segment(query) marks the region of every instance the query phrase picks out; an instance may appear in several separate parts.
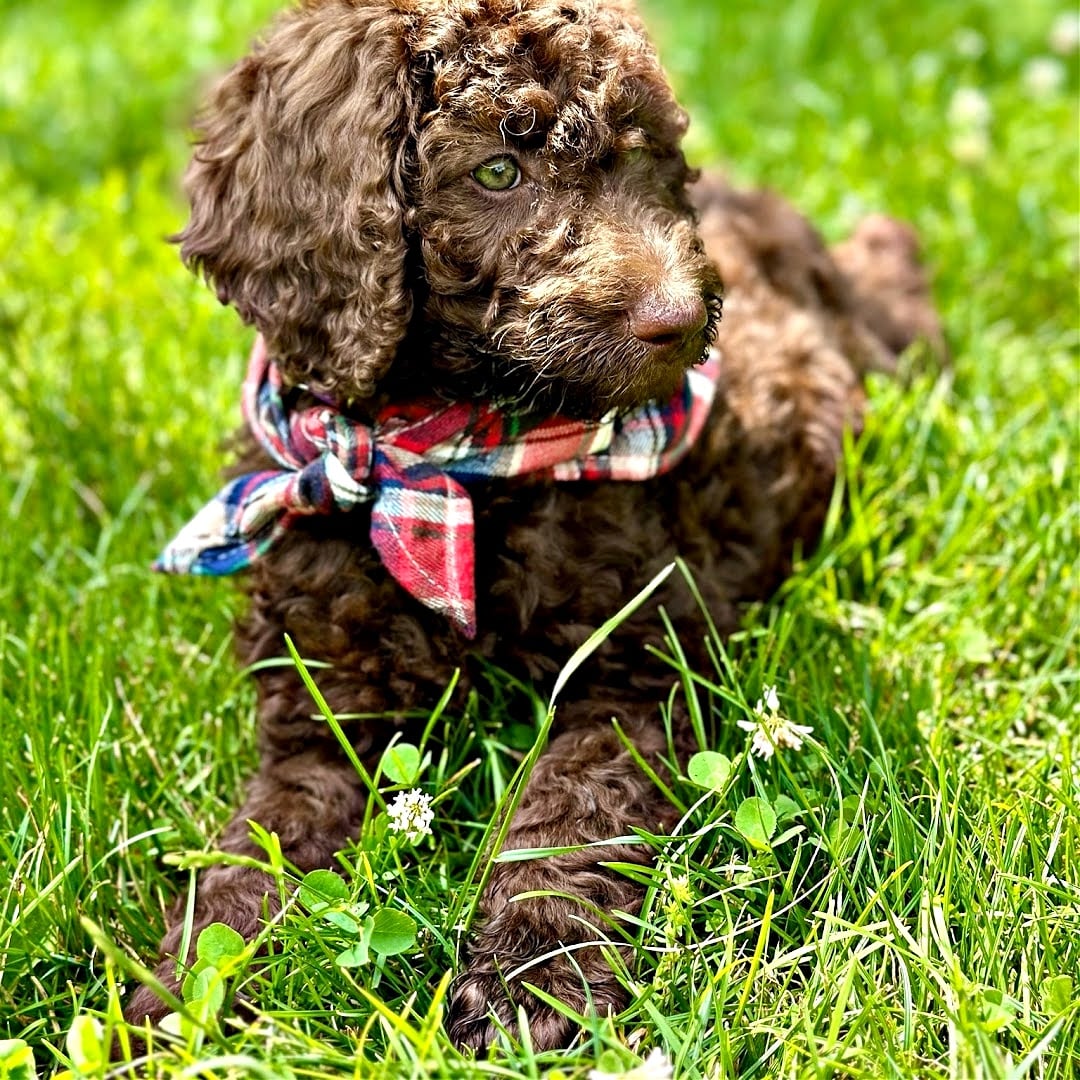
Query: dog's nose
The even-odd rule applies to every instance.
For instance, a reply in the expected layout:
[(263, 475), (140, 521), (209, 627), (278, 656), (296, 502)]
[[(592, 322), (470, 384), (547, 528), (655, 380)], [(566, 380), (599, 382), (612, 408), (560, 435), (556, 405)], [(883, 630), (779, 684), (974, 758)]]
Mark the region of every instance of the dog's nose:
[(666, 348), (679, 346), (703, 330), (707, 324), (708, 314), (704, 300), (699, 296), (687, 296), (677, 297), (655, 292), (636, 302), (628, 311), (629, 326), (633, 336), (651, 346), (659, 348)]

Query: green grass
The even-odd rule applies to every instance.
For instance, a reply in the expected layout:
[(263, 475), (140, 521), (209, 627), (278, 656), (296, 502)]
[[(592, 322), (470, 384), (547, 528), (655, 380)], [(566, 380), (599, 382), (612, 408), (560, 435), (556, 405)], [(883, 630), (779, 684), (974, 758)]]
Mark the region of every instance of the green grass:
[[(1061, 87), (1032, 88), (1058, 8), (1050, 3), (797, 0), (790, 4), (656, 0), (648, 9), (672, 76), (693, 115), (693, 156), (787, 193), (834, 239), (872, 207), (912, 220), (924, 238), (955, 357), (946, 373), (908, 363), (904, 382), (874, 382), (867, 434), (847, 455), (844, 493), (822, 546), (726, 650), (716, 643), (714, 671), (686, 672), (672, 649), (672, 693), (691, 693), (709, 730), (709, 746), (735, 762), (724, 793), (678, 784), (686, 815), (674, 837), (646, 838), (658, 854), (649, 897), (633, 935), (635, 1004), (615, 1023), (595, 1022), (571, 1053), (537, 1056), (524, 1046), (481, 1064), (460, 1059), (439, 1030), (439, 1006), (471, 900), (468, 871), (531, 731), (503, 724), (509, 688), (497, 678), (470, 702), (469, 717), (436, 717), (420, 785), (439, 798), (434, 837), (413, 850), (374, 823), (348, 861), (359, 869), (348, 901), (407, 913), (419, 925), (420, 949), (346, 969), (333, 962), (351, 936), (299, 907), (273, 932), (260, 986), (242, 964), (236, 975), (262, 1011), (251, 1027), (196, 1034), (154, 1058), (158, 1075), (320, 1075), (584, 1077), (601, 1059), (610, 1072), (661, 1046), (681, 1077), (775, 1076), (1070, 1077), (1080, 1070), (1080, 705), (1077, 684), (1078, 359), (1077, 52), (1060, 58)], [(210, 850), (209, 826), (225, 820), (254, 761), (252, 692), (230, 655), (234, 590), (219, 582), (158, 580), (146, 568), (159, 545), (214, 484), (219, 437), (232, 423), (248, 333), (181, 266), (164, 238), (184, 220), (178, 190), (189, 110), (214, 68), (237, 55), (274, 0), (9, 1), (0, 7), (0, 706), (0, 1038), (26, 1040), (42, 1072), (74, 1065), (95, 1076), (93, 1040), (66, 1039), (76, 1016), (108, 1018), (135, 959), (153, 954), (167, 905), (189, 879), (164, 857)], [(734, 725), (767, 684), (778, 684), (783, 713), (814, 728), (811, 743), (765, 763), (743, 757), (746, 736)], [(736, 826), (736, 809), (755, 794), (782, 812), (773, 846), (753, 848)], [(989, 116), (956, 116), (964, 87), (984, 94)]]

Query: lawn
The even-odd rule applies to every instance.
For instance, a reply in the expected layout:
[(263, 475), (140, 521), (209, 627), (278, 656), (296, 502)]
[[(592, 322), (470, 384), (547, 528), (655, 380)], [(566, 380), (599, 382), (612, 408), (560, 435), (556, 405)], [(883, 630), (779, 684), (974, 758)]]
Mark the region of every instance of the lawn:
[[(563, 1077), (625, 1072), (659, 1049), (680, 1077), (1073, 1077), (1080, 1063), (1080, 703), (1077, 690), (1080, 371), (1076, 17), (1056, 2), (651, 0), (645, 8), (676, 86), (692, 114), (691, 156), (786, 193), (836, 240), (869, 208), (909, 219), (923, 235), (954, 357), (946, 371), (908, 356), (901, 380), (873, 382), (866, 434), (849, 449), (826, 537), (772, 603), (747, 613), (745, 632), (714, 647), (715, 668), (689, 673), (670, 642), (673, 694), (688, 694), (701, 718), (712, 775), (683, 779), (671, 794), (686, 810), (674, 836), (646, 838), (657, 854), (626, 977), (636, 1000), (616, 1021), (594, 1021), (569, 1053), (536, 1055), (524, 1044), (477, 1063), (459, 1057), (439, 1029), (440, 1006), (474, 896), (472, 865), (533, 731), (508, 723), (499, 676), (458, 715), (434, 715), (418, 776), (411, 762), (382, 776), (437, 795), (434, 836), (414, 846), (375, 822), (346, 860), (354, 872), (330, 919), (311, 895), (268, 934), (269, 962), (255, 974), (220, 941), (215, 968), (253, 1000), (256, 1020), (241, 1028), (219, 1007), (211, 976), (190, 988), (187, 1020), (171, 1047), (158, 1042), (148, 1075)], [(78, 1076), (106, 1075), (100, 1052), (138, 963), (152, 957), (164, 916), (233, 806), (255, 758), (252, 690), (230, 655), (235, 590), (221, 581), (158, 579), (147, 568), (159, 546), (213, 486), (250, 336), (182, 267), (166, 238), (185, 218), (179, 187), (191, 108), (215, 70), (239, 54), (275, 0), (8, 0), (0, 6), (0, 914), (0, 1079), (70, 1068)], [(814, 731), (802, 750), (751, 759), (738, 720), (774, 685), (782, 713)]]

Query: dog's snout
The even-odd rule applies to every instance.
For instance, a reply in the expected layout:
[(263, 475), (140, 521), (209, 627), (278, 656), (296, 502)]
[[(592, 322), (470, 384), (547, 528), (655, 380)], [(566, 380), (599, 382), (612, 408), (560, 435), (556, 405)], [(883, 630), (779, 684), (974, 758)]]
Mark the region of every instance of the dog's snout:
[(678, 297), (660, 293), (651, 293), (636, 302), (627, 311), (631, 334), (646, 344), (659, 348), (677, 347), (704, 330), (708, 320), (708, 313), (703, 297), (696, 295)]

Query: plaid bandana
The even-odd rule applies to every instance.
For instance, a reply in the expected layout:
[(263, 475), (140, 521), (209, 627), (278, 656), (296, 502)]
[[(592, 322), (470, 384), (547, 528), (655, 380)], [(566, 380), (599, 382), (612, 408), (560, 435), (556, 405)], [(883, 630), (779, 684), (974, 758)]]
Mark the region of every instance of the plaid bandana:
[(243, 390), (243, 413), (257, 440), (281, 468), (236, 477), (184, 527), (155, 563), (155, 570), (217, 576), (245, 569), (275, 544), (299, 516), (349, 510), (362, 503), (372, 503), (370, 538), (386, 568), (411, 595), (445, 616), (470, 639), (476, 634), (473, 506), (465, 486), (469, 481), (533, 473), (559, 481), (596, 480), (643, 480), (666, 472), (683, 458), (700, 433), (712, 403), (719, 366), (716, 349), (702, 366), (689, 371), (679, 392), (666, 404), (653, 403), (597, 422), (513, 415), (491, 404), (421, 400), (385, 408), (372, 427), (349, 418), (328, 402), (297, 410), (286, 406), (280, 372), (269, 359), (262, 336), (256, 340)]

